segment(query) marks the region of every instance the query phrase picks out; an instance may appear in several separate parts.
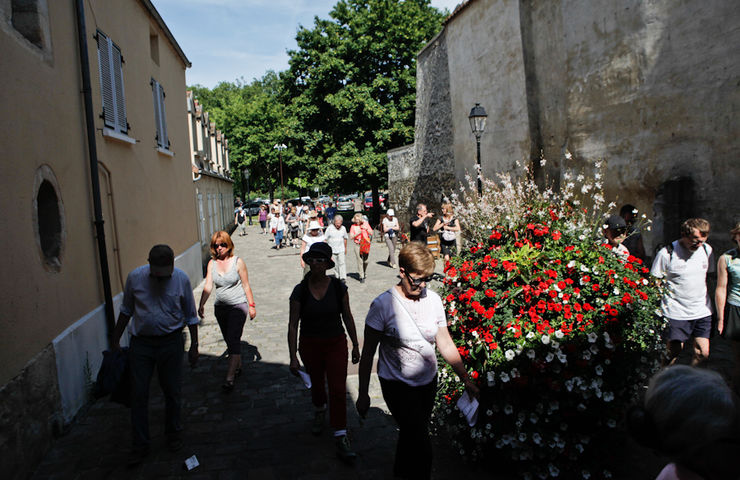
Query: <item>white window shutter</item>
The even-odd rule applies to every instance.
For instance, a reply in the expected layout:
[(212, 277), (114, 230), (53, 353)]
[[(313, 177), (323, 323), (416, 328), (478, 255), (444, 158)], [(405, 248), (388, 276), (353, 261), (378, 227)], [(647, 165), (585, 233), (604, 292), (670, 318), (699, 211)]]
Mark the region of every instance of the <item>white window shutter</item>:
[(115, 104), (116, 126), (119, 131), (126, 133), (128, 129), (126, 114), (124, 88), (122, 66), (122, 56), (118, 47), (111, 42), (111, 52), (112, 60), (111, 65), (115, 98)]
[(102, 32), (98, 31), (98, 55), (104, 125), (116, 131), (127, 133), (128, 129), (126, 114), (122, 67), (122, 59), (120, 49)]
[(161, 84), (152, 78), (152, 86), (154, 110), (155, 115), (156, 135), (157, 143), (158, 147), (169, 150), (169, 142), (167, 132), (166, 117), (164, 101), (165, 94)]

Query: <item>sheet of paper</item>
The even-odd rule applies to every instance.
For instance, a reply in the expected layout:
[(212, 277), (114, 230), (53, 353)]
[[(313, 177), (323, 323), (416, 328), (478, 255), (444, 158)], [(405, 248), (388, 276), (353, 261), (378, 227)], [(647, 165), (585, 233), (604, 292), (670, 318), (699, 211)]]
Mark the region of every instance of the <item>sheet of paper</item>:
[(460, 398), (457, 403), (457, 407), (465, 416), (470, 427), (474, 426), (477, 420), (479, 403), (477, 399), (470, 396), (467, 390)]
[(312, 385), (310, 377), (307, 373), (301, 370), (297, 370), (304, 384), (307, 389), (310, 389)]
[(191, 470), (200, 465), (195, 455), (193, 455), (185, 460), (185, 465), (187, 469), (187, 470)]

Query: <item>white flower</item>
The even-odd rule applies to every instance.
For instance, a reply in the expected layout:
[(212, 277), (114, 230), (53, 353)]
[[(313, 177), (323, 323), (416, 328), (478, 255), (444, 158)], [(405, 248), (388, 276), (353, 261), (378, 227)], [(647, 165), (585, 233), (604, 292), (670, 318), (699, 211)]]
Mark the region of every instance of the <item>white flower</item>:
[(606, 402), (611, 402), (614, 398), (614, 394), (611, 392), (604, 392), (603, 396), (603, 400)]
[(526, 356), (530, 359), (534, 359), (535, 357), (535, 351), (531, 349), (527, 351)]
[(488, 386), (493, 386), (495, 383), (495, 372), (491, 371), (490, 371), (486, 373), (487, 377), (487, 382)]
[(540, 445), (542, 441), (542, 438), (540, 434), (535, 432), (535, 433), (532, 434), (532, 439), (536, 445)]
[(549, 472), (552, 477), (556, 477), (558, 476), (560, 472), (558, 468), (554, 465), (550, 463), (549, 465), (548, 463), (548, 468)]
[(554, 356), (552, 353), (547, 353), (546, 357), (545, 358), (546, 362), (551, 362), (553, 360)]
[(566, 355), (561, 352), (560, 351), (557, 355), (558, 359), (561, 363), (567, 363), (567, 359)]
[(556, 330), (554, 335), (555, 335), (556, 338), (561, 339), (564, 337), (564, 332), (563, 334), (562, 330), (558, 329), (559, 330)]
[[(582, 473), (582, 478), (585, 480), (589, 480), (591, 476), (590, 472), (586, 470), (582, 470), (581, 475)], [(579, 444), (578, 443), (577, 447), (580, 446), (581, 448), (581, 452), (583, 449), (583, 447)]]
[(613, 419), (609, 419), (607, 422), (607, 426), (610, 428), (615, 428), (617, 424), (615, 420)]
[(510, 376), (513, 378), (519, 378), (520, 376), (520, 374), (517, 368), (513, 368), (511, 371)]
[(592, 332), (587, 335), (587, 337), (589, 342), (592, 343), (596, 342), (597, 338), (598, 338), (596, 334)]
[(610, 336), (609, 336), (608, 332), (603, 332), (603, 337), (606, 343), (607, 341), (607, 343), (611, 342)]
[(547, 335), (543, 335), (541, 338), (541, 340), (543, 344), (547, 344), (550, 343), (550, 337)]
[(528, 332), (525, 338), (530, 340), (534, 338), (536, 335), (533, 331), (529, 331), (531, 332)]
[(567, 149), (564, 155), (565, 157), (565, 158), (569, 160), (572, 159), (572, 155)]
[(576, 264), (575, 260), (571, 260), (567, 265), (568, 268), (574, 268)]
[(510, 379), (509, 375), (507, 373), (503, 372), (501, 372), (500, 375), (501, 380), (505, 383), (509, 381)]
[[(505, 404), (504, 410), (505, 414), (510, 415), (513, 413), (513, 408), (511, 405), (507, 404), (506, 406)], [(506, 434), (504, 437), (508, 437)]]
[(591, 352), (588, 350), (584, 350), (582, 354), (582, 358), (587, 361), (591, 359)]
[[(538, 420), (538, 416), (534, 413), (530, 413), (529, 420), (531, 423), (536, 424)], [(534, 439), (534, 436), (533, 437)]]
[(600, 376), (603, 374), (603, 367), (600, 365), (596, 365), (594, 369), (596, 374)]
[(522, 432), (520, 434), (519, 432), (518, 439), (521, 443), (522, 442), (526, 441), (527, 437), (526, 433)]
[(490, 417), (491, 416), (493, 415), (493, 411), (489, 409), (486, 411), (486, 415)]
[(505, 355), (506, 359), (510, 361), (514, 359), (516, 355), (514, 351), (509, 349), (510, 350), (506, 350)]

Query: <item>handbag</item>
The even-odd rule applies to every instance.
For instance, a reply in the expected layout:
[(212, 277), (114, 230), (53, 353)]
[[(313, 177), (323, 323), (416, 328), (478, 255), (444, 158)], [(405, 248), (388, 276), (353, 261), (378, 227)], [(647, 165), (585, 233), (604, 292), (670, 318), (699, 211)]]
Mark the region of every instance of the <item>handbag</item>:
[(277, 230), (276, 228), (272, 228), (271, 231), (272, 234), (276, 234)]
[(445, 230), (442, 233), (442, 239), (449, 242), (450, 241), (454, 241), (456, 238), (455, 231)]
[(360, 253), (365, 255), (369, 254), (371, 243), (369, 239), (365, 236), (364, 235), (361, 237), (360, 244)]

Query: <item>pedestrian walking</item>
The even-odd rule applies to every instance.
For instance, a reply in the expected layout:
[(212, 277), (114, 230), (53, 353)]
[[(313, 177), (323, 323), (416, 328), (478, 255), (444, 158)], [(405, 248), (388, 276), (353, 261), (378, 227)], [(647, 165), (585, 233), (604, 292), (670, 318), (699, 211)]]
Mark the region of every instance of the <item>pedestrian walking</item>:
[(359, 391), (356, 407), (361, 417), (366, 414), (370, 405), (368, 390), (370, 375), (376, 350), (380, 348), (377, 367), (383, 398), (399, 428), (399, 434), (394, 463), (394, 474), (397, 478), (430, 479), (432, 464), (432, 447), (428, 427), (436, 392), (437, 378), (437, 355), (434, 346), (460, 377), (469, 394), (477, 397), (480, 391), (468, 376), (458, 351), (448, 332), (444, 308), (440, 296), (426, 288), (435, 267), (434, 257), (427, 247), (417, 242), (410, 242), (399, 253), (400, 282), (373, 300), (366, 318), (363, 349), (359, 369)]
[[(297, 376), (300, 366), (298, 351), (311, 381), (311, 395), (315, 413), (311, 432), (315, 435), (320, 435), (324, 427), (326, 410), (328, 401), (330, 424), (333, 429), (337, 456), (344, 461), (351, 461), (356, 458), (347, 436), (346, 385), (348, 352), (347, 334), (352, 342), (351, 360), (355, 364), (359, 362), (360, 355), (356, 331), (351, 311), (347, 287), (337, 279), (326, 276), (326, 271), (334, 266), (331, 247), (322, 241), (311, 245), (310, 249), (302, 255), (303, 261), (310, 265), (310, 272), (294, 289), (290, 297), (288, 343), (290, 359), (290, 371)], [(298, 339), (300, 325), (300, 345)]]
[(285, 220), (288, 226), (290, 243), (292, 247), (298, 248), (297, 242), (300, 237), (300, 224), (298, 216), (296, 207), (291, 207), (290, 211), (287, 216)]
[(304, 261), (303, 256), (310, 248), (314, 243), (323, 242), (327, 242), (320, 225), (316, 220), (312, 220), (307, 227), (307, 233), (302, 238), (300, 252), (300, 264), (303, 269), (303, 275), (305, 276), (308, 272), (310, 268), (310, 265)]
[(730, 236), (736, 247), (722, 254), (717, 264), (717, 287), (715, 293), (715, 303), (717, 310), (718, 322), (717, 326), (720, 334), (731, 342), (734, 358), (734, 362), (731, 379), (731, 387), (740, 394), (740, 222), (737, 222), (730, 232)]
[(450, 257), (455, 253), (456, 245), (456, 235), (461, 229), (458, 219), (454, 217), (454, 210), (451, 203), (442, 203), (442, 217), (437, 219), (433, 228), (435, 232), (442, 230), (440, 244), (440, 248), (445, 264), (449, 261)]
[(285, 226), (285, 221), (283, 216), (281, 213), (280, 207), (274, 207), (271, 214), (270, 221), (270, 227), (271, 231), (274, 236), (275, 248), (280, 250), (284, 234)]
[(361, 283), (364, 283), (367, 275), (367, 270), (372, 234), (372, 229), (367, 221), (365, 221), (362, 214), (358, 212), (353, 215), (353, 223), (349, 231), (349, 238), (352, 240), (353, 246), (352, 250), (356, 260), (358, 276)]
[(335, 272), (338, 279), (344, 283), (346, 282), (346, 254), (348, 235), (347, 231), (343, 224), (343, 218), (340, 214), (335, 214), (332, 224), (326, 230), (324, 234), (327, 242), (332, 249), (332, 254), (335, 265)]
[(391, 208), (386, 211), (386, 214), (381, 223), (382, 230), (384, 239), (388, 248), (388, 255), (387, 262), (391, 268), (395, 268), (395, 252), (397, 243), (398, 233), (400, 232), (400, 228), (398, 220), (395, 216), (394, 209)]
[(246, 219), (247, 217), (246, 212), (243, 207), (239, 207), (234, 220), (235, 224), (239, 227), (240, 231), (240, 236), (247, 235), (246, 228)]
[(630, 255), (630, 251), (628, 249), (623, 243), (626, 238), (628, 229), (627, 225), (623, 217), (616, 215), (610, 215), (605, 221), (602, 227), (603, 239), (602, 243), (608, 246), (617, 257), (625, 259)]
[(267, 234), (267, 222), (268, 210), (266, 205), (261, 203), (260, 207), (259, 214), (258, 220), (259, 219), (260, 226), (262, 230), (262, 234)]
[(712, 308), (706, 282), (708, 273), (713, 273), (716, 265), (711, 247), (706, 242), (711, 227), (707, 220), (699, 218), (690, 218), (681, 224), (681, 238), (660, 250), (656, 256), (651, 269), (651, 274), (665, 282), (665, 292), (662, 297), (661, 309), (664, 317), (668, 319), (669, 325), (666, 335), (666, 357), (663, 364), (673, 364), (689, 338), (694, 337), (694, 353), (692, 364), (696, 365), (709, 357), (709, 341), (712, 325)]
[(128, 325), (131, 334), (129, 356), (131, 375), (131, 398), (132, 448), (129, 460), (130, 465), (138, 464), (149, 454), (150, 442), (148, 412), (149, 388), (155, 367), (165, 401), (165, 432), (169, 450), (176, 451), (182, 448), (181, 395), (182, 360), (184, 349), (183, 329), (187, 324), (190, 334), (191, 344), (188, 355), (191, 366), (195, 365), (198, 359), (198, 319), (190, 281), (183, 271), (174, 267), (174, 251), (167, 245), (159, 244), (150, 249), (147, 265), (140, 266), (129, 273), (125, 284), (120, 311), (111, 339), (111, 349), (120, 351), (120, 338)]
[(431, 212), (428, 212), (425, 204), (421, 203), (417, 205), (417, 212), (416, 217), (410, 221), (410, 229), (409, 233), (411, 242), (418, 242), (426, 245), (428, 233), (429, 233), (431, 219), (435, 215)]
[(210, 245), (211, 259), (208, 264), (205, 282), (199, 304), (198, 313), (200, 317), (204, 319), (204, 306), (215, 285), (216, 291), (214, 311), (220, 329), (227, 346), (227, 352), (229, 360), (225, 381), (222, 387), (223, 391), (229, 394), (234, 388), (234, 379), (242, 373), (241, 352), (241, 338), (247, 314), (252, 321), (256, 316), (256, 307), (249, 281), (247, 269), (244, 260), (234, 255), (234, 245), (228, 233), (224, 231), (218, 231), (213, 234)]

